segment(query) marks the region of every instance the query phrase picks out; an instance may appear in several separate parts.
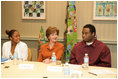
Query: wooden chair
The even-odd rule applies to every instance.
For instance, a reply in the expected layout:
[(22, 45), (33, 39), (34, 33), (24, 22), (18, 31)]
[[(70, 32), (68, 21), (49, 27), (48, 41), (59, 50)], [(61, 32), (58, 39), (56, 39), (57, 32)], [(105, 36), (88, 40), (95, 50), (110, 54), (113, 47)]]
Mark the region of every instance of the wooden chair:
[(27, 60), (30, 61), (31, 61), (32, 58), (32, 54), (30, 48), (28, 48), (28, 56)]

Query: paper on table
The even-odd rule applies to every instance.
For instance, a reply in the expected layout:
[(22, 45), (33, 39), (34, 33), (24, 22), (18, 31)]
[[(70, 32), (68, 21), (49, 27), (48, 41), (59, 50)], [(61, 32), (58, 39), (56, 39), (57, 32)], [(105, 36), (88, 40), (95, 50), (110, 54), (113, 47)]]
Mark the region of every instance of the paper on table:
[(19, 69), (34, 69), (34, 65), (32, 64), (19, 64)]
[(81, 65), (79, 65), (69, 64), (70, 69), (73, 69), (78, 70), (80, 67), (81, 69)]
[(52, 66), (48, 66), (47, 69), (49, 71), (58, 72), (62, 72), (62, 69), (64, 68), (60, 67)]
[(96, 74), (116, 74), (116, 73), (110, 70), (104, 69), (101, 69), (97, 70), (90, 70), (89, 72)]

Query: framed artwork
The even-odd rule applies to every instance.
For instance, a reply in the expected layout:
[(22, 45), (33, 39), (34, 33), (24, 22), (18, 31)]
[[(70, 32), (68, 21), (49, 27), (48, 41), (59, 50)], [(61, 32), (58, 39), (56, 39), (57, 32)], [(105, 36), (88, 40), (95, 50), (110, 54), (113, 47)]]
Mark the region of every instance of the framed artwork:
[(117, 1), (94, 1), (93, 8), (93, 20), (117, 20)]
[(44, 1), (22, 1), (22, 19), (46, 19), (46, 2)]

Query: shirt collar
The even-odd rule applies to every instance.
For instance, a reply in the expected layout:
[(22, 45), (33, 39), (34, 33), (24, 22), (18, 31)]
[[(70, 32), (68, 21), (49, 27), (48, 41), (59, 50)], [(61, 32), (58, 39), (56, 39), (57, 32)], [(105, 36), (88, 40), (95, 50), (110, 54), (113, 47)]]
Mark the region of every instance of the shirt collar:
[(49, 42), (47, 44), (47, 49), (51, 50), (54, 49), (57, 44), (57, 42), (55, 42), (53, 47), (50, 49)]
[(87, 44), (88, 46), (93, 44), (93, 42), (86, 42), (86, 46)]
[[(95, 47), (96, 45), (96, 40), (98, 39), (94, 39), (93, 43), (90, 45), (89, 46)], [(85, 41), (82, 42), (84, 42), (83, 45), (85, 48), (87, 46)]]
[(95, 47), (96, 45), (96, 43), (97, 39), (95, 38), (93, 43), (92, 46)]

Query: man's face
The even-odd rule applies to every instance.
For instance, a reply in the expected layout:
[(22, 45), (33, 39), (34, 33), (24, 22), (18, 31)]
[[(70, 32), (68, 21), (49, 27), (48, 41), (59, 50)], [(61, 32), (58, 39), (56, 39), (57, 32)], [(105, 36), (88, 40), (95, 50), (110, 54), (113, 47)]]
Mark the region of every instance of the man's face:
[(94, 38), (94, 33), (95, 32), (91, 33), (89, 28), (83, 28), (82, 33), (82, 37), (85, 42), (92, 42)]

